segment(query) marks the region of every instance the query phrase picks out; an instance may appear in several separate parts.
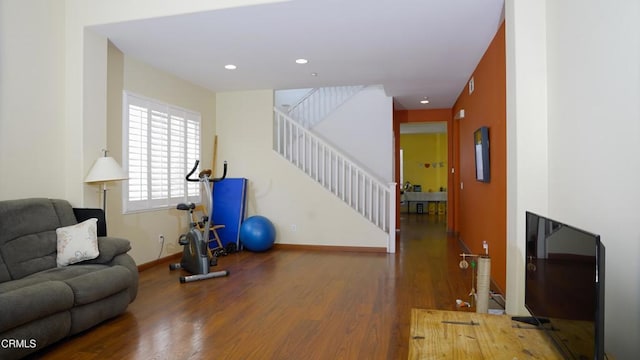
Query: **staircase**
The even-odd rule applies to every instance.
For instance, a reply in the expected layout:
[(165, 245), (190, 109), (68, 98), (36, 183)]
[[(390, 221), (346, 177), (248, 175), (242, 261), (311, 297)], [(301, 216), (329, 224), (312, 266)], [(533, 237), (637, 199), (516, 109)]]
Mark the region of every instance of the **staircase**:
[(297, 102), (287, 109), (282, 111), (285, 113), (305, 128), (310, 129), (316, 124), (326, 118), (332, 112), (354, 95), (364, 88), (364, 86), (337, 86), (333, 87), (314, 88)]
[[(301, 107), (300, 102), (296, 106), (292, 106), (287, 113), (280, 109), (274, 107), (274, 150), (293, 165), (305, 173), (316, 182), (379, 228), (388, 234), (387, 251), (395, 254), (395, 221), (396, 183), (385, 184), (358, 165), (354, 161), (309, 130), (318, 120), (321, 113), (328, 114), (331, 110), (321, 110), (319, 105), (306, 105), (307, 109), (315, 108), (314, 115), (297, 122), (291, 115), (308, 112), (301, 112), (291, 111)], [(330, 99), (320, 100), (325, 104), (333, 104), (334, 100)], [(322, 92), (318, 90), (310, 93), (306, 98), (308, 102), (309, 97)]]

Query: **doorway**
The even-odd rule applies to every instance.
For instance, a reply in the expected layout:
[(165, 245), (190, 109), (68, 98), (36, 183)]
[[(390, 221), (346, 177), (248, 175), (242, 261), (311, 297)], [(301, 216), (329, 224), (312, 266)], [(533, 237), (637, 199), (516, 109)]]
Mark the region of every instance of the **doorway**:
[(400, 214), (436, 215), (441, 216), (446, 222), (447, 200), (448, 174), (448, 139), (447, 122), (443, 121), (435, 122), (413, 123), (400, 124), (400, 137), (399, 162)]

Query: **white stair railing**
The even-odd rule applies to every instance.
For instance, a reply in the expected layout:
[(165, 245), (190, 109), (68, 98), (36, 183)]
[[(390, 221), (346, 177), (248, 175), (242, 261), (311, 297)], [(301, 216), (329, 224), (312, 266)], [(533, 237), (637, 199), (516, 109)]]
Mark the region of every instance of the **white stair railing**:
[(383, 231), (388, 234), (387, 252), (395, 253), (395, 225), (396, 183), (384, 184), (359, 166), (339, 151), (308, 130), (281, 110), (274, 108), (275, 121), (274, 128), (274, 150), (313, 179)]
[(364, 86), (337, 86), (333, 87), (314, 88), (301, 99), (286, 110), (285, 113), (304, 127), (309, 129), (322, 120), (326, 118), (326, 116), (337, 108), (354, 95), (364, 88)]

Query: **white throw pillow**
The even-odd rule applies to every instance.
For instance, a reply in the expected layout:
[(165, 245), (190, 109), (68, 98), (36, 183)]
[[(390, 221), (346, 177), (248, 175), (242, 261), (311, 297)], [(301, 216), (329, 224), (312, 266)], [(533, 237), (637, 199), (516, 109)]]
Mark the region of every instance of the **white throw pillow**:
[(87, 260), (93, 259), (99, 256), (97, 240), (97, 218), (92, 218), (80, 223), (74, 225), (56, 229), (57, 241), (57, 266), (61, 267)]

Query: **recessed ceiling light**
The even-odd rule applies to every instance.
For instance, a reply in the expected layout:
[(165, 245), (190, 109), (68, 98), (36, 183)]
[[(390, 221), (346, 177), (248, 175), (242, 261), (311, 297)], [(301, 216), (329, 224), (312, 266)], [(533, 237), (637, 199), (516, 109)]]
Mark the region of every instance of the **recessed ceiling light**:
[(233, 70), (237, 69), (237, 66), (232, 64), (227, 64), (229, 65), (225, 65), (224, 68), (228, 70)]
[(317, 76), (319, 75), (315, 72), (311, 73), (311, 75), (315, 77), (316, 76)]
[(298, 64), (307, 64), (308, 62), (308, 60), (303, 58), (300, 58), (295, 60), (295, 62)]
[(421, 104), (429, 104), (430, 102), (429, 100), (425, 98), (425, 99), (420, 101)]

